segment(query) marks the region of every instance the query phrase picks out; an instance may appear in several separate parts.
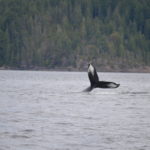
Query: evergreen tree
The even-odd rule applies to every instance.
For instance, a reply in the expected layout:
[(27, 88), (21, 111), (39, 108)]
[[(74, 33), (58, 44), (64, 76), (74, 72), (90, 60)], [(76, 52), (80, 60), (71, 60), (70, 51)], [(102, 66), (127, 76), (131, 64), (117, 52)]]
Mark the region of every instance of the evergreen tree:
[(115, 0), (35, 0), (0, 0), (0, 66), (9, 66), (21, 68), (44, 67), (52, 68), (59, 67), (74, 67), (83, 68), (85, 63), (92, 60), (100, 66), (103, 60), (104, 65), (108, 65), (113, 66), (118, 65), (118, 67), (130, 67), (135, 66), (150, 65), (150, 0), (121, 0), (123, 1)]

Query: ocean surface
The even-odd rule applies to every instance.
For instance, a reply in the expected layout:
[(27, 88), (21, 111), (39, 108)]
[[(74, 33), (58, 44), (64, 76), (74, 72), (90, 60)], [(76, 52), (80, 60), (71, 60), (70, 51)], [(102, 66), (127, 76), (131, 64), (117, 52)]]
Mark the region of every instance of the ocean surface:
[(0, 71), (0, 72), (0, 150), (150, 150), (150, 74), (134, 73), (99, 73), (99, 80), (110, 81), (120, 83), (120, 87), (116, 89), (96, 89), (89, 93), (81, 92), (90, 85), (86, 72), (59, 72), (37, 71)]

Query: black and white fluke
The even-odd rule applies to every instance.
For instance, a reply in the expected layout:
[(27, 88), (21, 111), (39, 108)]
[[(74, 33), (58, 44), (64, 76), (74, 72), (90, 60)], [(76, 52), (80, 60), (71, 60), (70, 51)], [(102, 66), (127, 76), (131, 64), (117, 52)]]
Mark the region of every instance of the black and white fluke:
[(88, 76), (91, 84), (89, 88), (88, 86), (88, 88), (83, 91), (85, 91), (89, 92), (95, 88), (116, 88), (120, 86), (120, 84), (117, 84), (113, 82), (103, 81), (99, 81), (99, 80), (95, 67), (90, 64), (88, 66)]

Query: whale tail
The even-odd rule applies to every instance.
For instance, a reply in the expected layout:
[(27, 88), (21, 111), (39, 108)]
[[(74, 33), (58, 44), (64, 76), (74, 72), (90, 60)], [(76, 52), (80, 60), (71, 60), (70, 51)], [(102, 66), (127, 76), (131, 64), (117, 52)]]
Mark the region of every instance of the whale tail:
[(99, 81), (97, 85), (97, 87), (102, 88), (116, 88), (120, 86), (121, 85), (113, 82), (103, 81)]
[(94, 89), (90, 86), (83, 91), (84, 92), (89, 92), (93, 90)]
[(91, 86), (90, 84), (90, 87), (89, 87), (83, 91), (88, 92), (89, 92), (93, 90), (95, 88), (116, 88), (120, 86), (121, 85), (113, 82), (103, 81), (99, 81), (99, 78), (96, 70), (95, 67), (90, 64), (88, 66), (88, 75), (90, 82)]
[(95, 67), (90, 64), (88, 66), (88, 75), (91, 85), (92, 88), (96, 87), (97, 83), (98, 85), (99, 79), (96, 69), (95, 68)]

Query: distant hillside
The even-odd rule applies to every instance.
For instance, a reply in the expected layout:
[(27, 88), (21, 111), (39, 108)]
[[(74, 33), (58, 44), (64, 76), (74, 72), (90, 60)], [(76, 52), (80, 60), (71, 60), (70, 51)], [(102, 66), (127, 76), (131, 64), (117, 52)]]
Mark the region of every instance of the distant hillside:
[(85, 68), (87, 64), (87, 62), (92, 61), (96, 64), (98, 68), (104, 71), (122, 71), (131, 70), (137, 68), (147, 68), (150, 64), (150, 0), (0, 0), (0, 67), (10, 67), (23, 69), (46, 68), (48, 69), (65, 68), (81, 70)]

